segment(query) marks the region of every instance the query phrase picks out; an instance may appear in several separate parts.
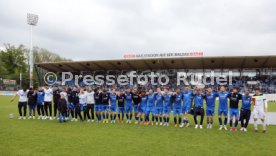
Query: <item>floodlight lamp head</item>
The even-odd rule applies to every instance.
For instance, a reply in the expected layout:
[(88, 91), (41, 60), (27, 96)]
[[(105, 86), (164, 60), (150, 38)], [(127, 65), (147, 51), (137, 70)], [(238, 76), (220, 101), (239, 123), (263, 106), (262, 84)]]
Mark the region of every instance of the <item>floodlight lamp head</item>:
[(38, 21), (38, 15), (33, 14), (29, 13), (27, 15), (27, 22), (29, 25), (36, 26)]

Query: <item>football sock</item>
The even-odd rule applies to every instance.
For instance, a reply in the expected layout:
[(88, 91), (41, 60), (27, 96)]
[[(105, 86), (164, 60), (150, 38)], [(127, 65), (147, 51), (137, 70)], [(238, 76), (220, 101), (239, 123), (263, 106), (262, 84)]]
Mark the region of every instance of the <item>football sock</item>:
[(227, 120), (228, 120), (226, 116), (224, 120), (224, 125), (227, 125)]
[(220, 127), (222, 125), (222, 121), (221, 117), (219, 117), (219, 121)]
[(174, 119), (174, 123), (177, 124), (177, 120), (175, 116)]
[(237, 127), (238, 123), (238, 119), (236, 119), (235, 122), (235, 129)]

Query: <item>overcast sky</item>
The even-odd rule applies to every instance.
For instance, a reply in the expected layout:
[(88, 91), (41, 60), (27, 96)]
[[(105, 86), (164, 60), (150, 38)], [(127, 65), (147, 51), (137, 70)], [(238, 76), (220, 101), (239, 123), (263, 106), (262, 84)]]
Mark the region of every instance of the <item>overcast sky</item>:
[(38, 26), (34, 27), (33, 36), (34, 46), (45, 48), (62, 56), (76, 60), (107, 59), (118, 59), (122, 58), (123, 54), (136, 53), (150, 53), (203, 51), (205, 56), (248, 55), (276, 55), (276, 0), (207, 0), (89, 0), (0, 0), (0, 48), (5, 43), (10, 43), (15, 45), (24, 44), (29, 48), (30, 39), (29, 38), (30, 29), (26, 22), (26, 16), (27, 12), (38, 14), (39, 18)]

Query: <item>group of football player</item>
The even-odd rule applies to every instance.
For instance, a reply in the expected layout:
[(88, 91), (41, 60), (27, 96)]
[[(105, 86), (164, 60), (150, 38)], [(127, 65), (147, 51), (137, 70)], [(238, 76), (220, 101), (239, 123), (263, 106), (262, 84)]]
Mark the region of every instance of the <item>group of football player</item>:
[[(173, 117), (175, 127), (190, 127), (189, 115), (193, 116), (195, 129), (203, 129), (203, 124), (205, 113), (207, 117), (207, 129), (213, 128), (215, 110), (216, 106), (216, 101), (218, 98), (218, 112), (219, 130), (228, 130), (227, 125), (229, 121), (230, 131), (237, 131), (238, 122), (242, 123), (240, 130), (246, 132), (252, 111), (251, 104), (253, 107), (254, 130), (258, 133), (258, 127), (257, 120), (261, 119), (264, 134), (266, 131), (266, 123), (265, 118), (267, 110), (267, 101), (264, 95), (260, 93), (260, 88), (255, 88), (253, 97), (246, 91), (243, 95), (239, 93), (237, 88), (234, 88), (228, 93), (223, 85), (218, 91), (213, 91), (211, 87), (206, 89), (198, 88), (191, 89), (191, 86), (185, 86), (183, 89), (179, 88), (173, 91), (165, 87), (163, 89), (157, 88), (155, 92), (153, 89), (145, 90), (138, 88), (127, 88), (123, 91), (114, 88), (109, 91), (99, 88), (93, 89), (93, 86), (81, 87), (73, 86), (72, 88), (64, 86), (55, 85), (52, 87), (46, 84), (42, 87), (25, 89), (20, 90), (13, 96), (12, 101), (19, 95), (18, 109), (19, 111), (19, 119), (26, 119), (27, 105), (29, 109), (29, 115), (28, 119), (36, 119), (36, 110), (38, 115), (38, 119), (47, 120), (45, 119), (53, 120), (57, 119), (61, 123), (70, 120), (75, 122), (80, 121), (94, 122), (95, 120), (99, 123), (124, 123), (131, 124), (134, 116), (135, 124), (146, 125), (169, 126), (170, 118)], [(52, 115), (52, 102), (54, 112)], [(200, 120), (198, 123), (198, 116), (200, 116)], [(241, 106), (238, 105), (241, 101)]]

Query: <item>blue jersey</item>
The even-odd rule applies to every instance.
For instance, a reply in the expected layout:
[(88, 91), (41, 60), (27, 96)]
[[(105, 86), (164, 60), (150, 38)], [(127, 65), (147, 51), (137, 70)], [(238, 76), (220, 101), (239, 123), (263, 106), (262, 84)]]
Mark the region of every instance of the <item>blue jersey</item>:
[(148, 94), (147, 97), (148, 95), (147, 106), (150, 107), (155, 106), (155, 102), (156, 98), (155, 99), (156, 94)]
[(155, 99), (156, 97), (156, 107), (163, 107), (163, 102), (164, 98), (162, 94), (156, 94)]
[(228, 109), (228, 93), (226, 92), (220, 92), (219, 94), (218, 92), (219, 102), (219, 109)]
[(148, 97), (146, 96), (142, 97), (141, 98), (141, 103), (140, 104), (142, 108), (146, 107), (147, 105), (147, 101)]
[(132, 105), (132, 94), (130, 93), (125, 93), (125, 97), (126, 105)]
[(252, 97), (248, 96), (249, 97), (243, 96), (242, 97), (242, 107), (241, 108), (245, 110), (251, 110), (251, 105)]
[(189, 107), (190, 106), (192, 102), (193, 96), (192, 90), (188, 91), (185, 91), (181, 94), (183, 94), (183, 106), (188, 106)]
[(211, 94), (206, 94), (206, 97), (205, 95), (207, 109), (213, 109), (211, 110), (215, 109), (215, 105), (217, 94), (213, 93), (209, 93)]
[(171, 107), (172, 106), (171, 99), (172, 95), (170, 94), (165, 94), (163, 95), (164, 99), (164, 106), (167, 107)]
[(44, 92), (37, 92), (37, 102), (38, 104), (42, 104), (44, 101)]
[(174, 108), (179, 109), (181, 109), (181, 105), (183, 97), (184, 96), (180, 93), (181, 94), (174, 95)]
[(110, 105), (112, 106), (116, 106), (117, 95), (112, 93), (110, 95), (109, 93)]
[(194, 94), (194, 104), (196, 108), (203, 108), (203, 101), (205, 97), (205, 95), (201, 94)]

